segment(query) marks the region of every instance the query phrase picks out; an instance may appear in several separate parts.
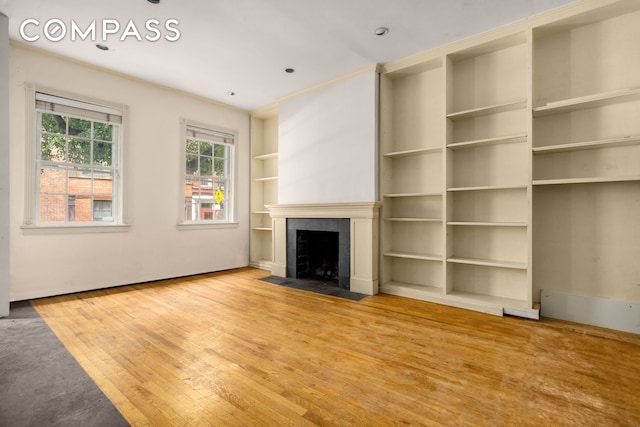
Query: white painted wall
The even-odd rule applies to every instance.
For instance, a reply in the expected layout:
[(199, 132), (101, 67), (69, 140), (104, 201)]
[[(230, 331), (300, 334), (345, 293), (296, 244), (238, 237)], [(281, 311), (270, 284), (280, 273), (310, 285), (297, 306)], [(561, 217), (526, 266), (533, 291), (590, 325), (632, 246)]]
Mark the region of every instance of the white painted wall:
[[(249, 198), (249, 113), (224, 107), (203, 100), (44, 54), (27, 47), (12, 44), (9, 50), (11, 130), (11, 210), (10, 214), (11, 258), (11, 301), (221, 270), (248, 265), (249, 228), (248, 224)], [(129, 109), (129, 118), (126, 186), (128, 193), (128, 212), (131, 226), (129, 232), (111, 233), (35, 235), (22, 230), (25, 188), (25, 94), (24, 85), (27, 81), (60, 90), (127, 105)], [(184, 231), (176, 229), (178, 205), (182, 188), (180, 181), (180, 117), (239, 131), (236, 150), (238, 171), (236, 217), (239, 223), (237, 227), (226, 229)], [(185, 68), (185, 74), (174, 78), (190, 78)]]
[(0, 12), (0, 317), (7, 316), (9, 312), (10, 273), (9, 268), (10, 263), (9, 238), (9, 200), (10, 196), (9, 179), (9, 105), (8, 101), (9, 85), (8, 65), (9, 53), (8, 18)]
[(377, 182), (377, 110), (378, 74), (374, 71), (369, 71), (284, 101), (279, 106), (278, 204), (291, 204), (372, 202), (378, 199)]

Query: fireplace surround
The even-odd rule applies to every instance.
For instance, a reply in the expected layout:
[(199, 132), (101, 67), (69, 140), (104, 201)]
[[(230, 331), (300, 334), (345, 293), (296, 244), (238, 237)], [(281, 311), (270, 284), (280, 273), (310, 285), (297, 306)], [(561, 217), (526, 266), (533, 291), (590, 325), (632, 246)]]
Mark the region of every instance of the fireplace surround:
[[(270, 205), (266, 207), (270, 213), (272, 224), (273, 258), (271, 268), (273, 275), (284, 277), (293, 277), (289, 265), (293, 261), (288, 259), (288, 240), (287, 236), (288, 222), (295, 225), (297, 219), (305, 220), (322, 218), (326, 219), (343, 220), (344, 234), (343, 239), (348, 237), (348, 277), (345, 275), (340, 286), (351, 291), (371, 295), (378, 294), (378, 223), (380, 203), (376, 202), (365, 203), (358, 203)], [(346, 267), (340, 266), (339, 270), (341, 276), (346, 271)], [(348, 233), (345, 232), (348, 224)]]

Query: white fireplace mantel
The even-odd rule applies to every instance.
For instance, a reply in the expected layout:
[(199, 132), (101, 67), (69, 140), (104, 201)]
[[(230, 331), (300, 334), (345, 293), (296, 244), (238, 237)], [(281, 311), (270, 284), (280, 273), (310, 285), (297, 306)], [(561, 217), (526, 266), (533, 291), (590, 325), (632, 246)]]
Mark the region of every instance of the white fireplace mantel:
[(272, 274), (286, 278), (286, 249), (287, 218), (350, 218), (350, 269), (351, 273), (350, 286), (350, 291), (370, 295), (378, 294), (378, 223), (380, 202), (370, 202), (368, 203), (311, 204), (270, 205), (265, 207), (269, 210), (272, 222), (273, 244), (273, 251)]

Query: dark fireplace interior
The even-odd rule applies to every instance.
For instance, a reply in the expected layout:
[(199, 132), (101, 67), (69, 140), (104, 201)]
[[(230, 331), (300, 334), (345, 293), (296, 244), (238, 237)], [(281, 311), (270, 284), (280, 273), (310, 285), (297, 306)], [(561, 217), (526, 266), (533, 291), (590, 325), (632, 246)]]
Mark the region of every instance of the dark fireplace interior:
[(297, 250), (296, 259), (297, 263), (296, 274), (297, 278), (306, 278), (319, 279), (332, 282), (338, 287), (339, 268), (338, 261), (339, 245), (339, 232), (302, 230), (297, 230)]
[(343, 218), (288, 218), (287, 223), (287, 278), (318, 279), (330, 284), (334, 284), (343, 289), (350, 289), (350, 220)]

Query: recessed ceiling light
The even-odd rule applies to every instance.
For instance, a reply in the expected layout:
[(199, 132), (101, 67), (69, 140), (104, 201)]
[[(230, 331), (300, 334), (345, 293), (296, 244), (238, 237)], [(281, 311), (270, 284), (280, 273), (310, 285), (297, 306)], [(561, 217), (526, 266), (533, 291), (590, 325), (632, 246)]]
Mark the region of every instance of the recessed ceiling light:
[(285, 72), (290, 74), (295, 72), (295, 69), (291, 68), (287, 68), (286, 67)]
[(101, 44), (96, 44), (96, 47), (101, 50), (106, 51), (110, 50), (109, 49), (109, 47), (105, 45)]
[(386, 27), (379, 27), (375, 29), (374, 33), (378, 36), (383, 36), (389, 33), (389, 29)]
[(227, 95), (231, 96), (235, 96), (235, 92), (231, 91), (229, 91), (228, 90)]
[(149, 0), (147, 1), (153, 4), (159, 4), (160, 2), (160, 0)]

